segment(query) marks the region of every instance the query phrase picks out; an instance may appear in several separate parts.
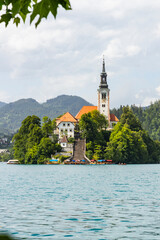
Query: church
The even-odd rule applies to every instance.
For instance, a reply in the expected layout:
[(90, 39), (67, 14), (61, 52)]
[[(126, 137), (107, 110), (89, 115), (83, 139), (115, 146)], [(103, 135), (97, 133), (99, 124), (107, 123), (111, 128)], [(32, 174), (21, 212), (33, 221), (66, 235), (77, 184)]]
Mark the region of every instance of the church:
[(88, 113), (94, 110), (98, 110), (99, 112), (105, 116), (108, 121), (108, 129), (112, 129), (113, 128), (115, 124), (117, 124), (119, 120), (114, 114), (110, 114), (110, 90), (108, 86), (107, 79), (107, 74), (105, 68), (105, 61), (103, 58), (102, 71), (100, 75), (100, 82), (99, 87), (97, 91), (98, 95), (98, 102), (97, 100), (98, 105), (96, 106), (83, 106), (80, 111), (79, 111), (75, 117), (71, 114), (68, 112), (56, 120), (56, 122), (57, 128), (55, 133), (59, 135), (59, 139), (61, 139), (65, 136), (74, 138), (74, 130), (80, 119), (83, 114)]

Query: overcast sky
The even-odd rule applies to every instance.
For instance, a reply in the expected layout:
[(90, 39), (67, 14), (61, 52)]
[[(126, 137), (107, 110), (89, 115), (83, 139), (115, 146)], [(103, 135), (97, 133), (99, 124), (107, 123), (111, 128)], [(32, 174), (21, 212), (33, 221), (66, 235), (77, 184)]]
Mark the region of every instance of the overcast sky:
[(43, 20), (37, 29), (32, 25), (22, 23), (18, 28), (11, 24), (6, 28), (1, 23), (0, 28), (0, 101), (9, 102), (15, 101), (21, 98), (33, 98), (40, 102), (42, 102), (62, 94), (76, 95), (82, 97), (95, 105), (97, 104), (97, 90), (100, 80), (100, 75), (102, 68), (102, 59), (105, 54), (106, 70), (108, 74), (108, 83), (110, 90), (110, 102), (111, 108), (121, 106), (119, 105), (133, 104), (145, 106), (160, 98), (160, 0), (101, 0), (97, 1), (89, 0), (71, 0), (72, 11), (66, 11), (59, 7), (58, 15), (56, 20), (50, 16), (47, 20)]

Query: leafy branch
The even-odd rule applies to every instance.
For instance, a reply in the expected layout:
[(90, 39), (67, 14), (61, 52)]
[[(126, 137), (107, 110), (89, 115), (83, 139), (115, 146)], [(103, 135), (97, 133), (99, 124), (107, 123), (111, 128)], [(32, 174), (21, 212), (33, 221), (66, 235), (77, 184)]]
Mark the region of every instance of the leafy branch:
[(6, 27), (7, 27), (10, 21), (13, 20), (13, 22), (17, 27), (21, 21), (22, 19), (24, 23), (25, 23), (27, 15), (31, 16), (30, 17), (30, 24), (34, 21), (37, 16), (38, 16), (38, 20), (36, 21), (35, 26), (36, 28), (40, 23), (43, 17), (44, 18), (48, 19), (47, 18), (50, 12), (56, 19), (58, 7), (60, 6), (64, 8), (66, 10), (71, 10), (71, 5), (69, 0), (18, 0), (0, 0), (0, 23), (4, 22)]

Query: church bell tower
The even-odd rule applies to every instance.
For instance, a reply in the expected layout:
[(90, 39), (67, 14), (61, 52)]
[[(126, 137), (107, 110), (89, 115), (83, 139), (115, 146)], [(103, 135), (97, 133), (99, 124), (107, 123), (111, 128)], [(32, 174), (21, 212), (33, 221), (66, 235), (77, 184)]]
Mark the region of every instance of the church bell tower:
[(103, 59), (102, 72), (100, 76), (100, 83), (99, 87), (97, 91), (98, 91), (98, 111), (105, 116), (108, 121), (108, 124), (110, 128), (110, 104), (109, 95), (110, 89), (108, 88), (107, 79), (107, 74), (105, 70), (105, 61), (103, 57)]

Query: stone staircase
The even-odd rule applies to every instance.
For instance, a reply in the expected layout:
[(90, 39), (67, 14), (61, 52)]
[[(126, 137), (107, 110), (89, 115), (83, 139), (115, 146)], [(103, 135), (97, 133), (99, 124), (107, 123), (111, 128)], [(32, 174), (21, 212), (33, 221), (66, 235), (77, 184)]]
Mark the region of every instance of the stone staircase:
[(85, 144), (86, 144), (84, 139), (79, 139), (75, 140), (73, 155), (72, 159), (75, 160), (79, 160), (77, 159), (81, 160), (85, 160), (85, 163), (88, 164), (90, 163), (89, 159), (86, 158), (85, 153)]

